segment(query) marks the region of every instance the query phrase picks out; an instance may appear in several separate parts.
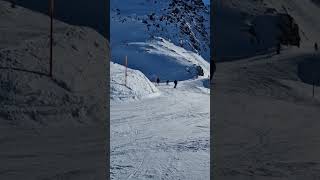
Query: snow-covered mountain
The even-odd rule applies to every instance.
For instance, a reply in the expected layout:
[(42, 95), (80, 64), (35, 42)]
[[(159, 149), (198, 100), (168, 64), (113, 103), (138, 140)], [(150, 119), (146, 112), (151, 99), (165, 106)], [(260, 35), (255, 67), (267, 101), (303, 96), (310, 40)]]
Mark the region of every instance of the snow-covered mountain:
[(209, 65), (204, 61), (209, 61), (210, 50), (209, 47), (209, 6), (204, 4), (202, 0), (179, 1), (175, 0), (156, 1), (154, 0), (145, 0), (129, 1), (111, 0), (111, 39), (112, 61), (123, 64), (125, 56), (128, 56), (128, 63), (130, 68), (137, 69), (143, 72), (149, 79), (154, 80), (155, 77), (159, 77), (164, 80), (183, 80), (193, 78), (195, 74), (189, 71), (194, 71), (196, 66), (201, 66), (204, 71), (209, 71)]
[[(159, 1), (153, 0), (122, 1), (118, 0), (111, 0), (111, 29), (118, 30), (117, 25), (119, 23), (123, 24), (122, 27), (125, 26), (132, 27), (129, 29), (125, 29), (121, 32), (129, 31), (139, 34), (140, 39), (143, 33), (145, 38), (151, 38), (157, 36), (167, 39), (169, 39), (174, 43), (188, 50), (201, 54), (205, 59), (209, 60), (209, 27), (210, 14), (209, 11), (209, 6), (205, 5), (202, 0), (192, 0), (188, 1), (170, 0)], [(116, 43), (124, 43), (132, 40), (133, 37), (124, 36), (121, 40), (116, 37), (111, 39)], [(138, 26), (140, 29), (133, 29), (132, 25)], [(111, 36), (116, 35), (114, 34), (120, 31), (112, 31)], [(139, 37), (135, 37), (138, 41)]]
[(315, 1), (309, 0), (283, 0), (279, 1), (275, 0), (229, 0), (227, 1), (215, 1), (213, 5), (216, 6), (215, 20), (216, 32), (215, 42), (217, 54), (217, 61), (221, 61), (267, 53), (273, 51), (279, 42), (283, 45), (295, 46), (297, 47), (307, 45), (316, 41), (319, 40), (317, 35), (320, 28), (318, 19), (319, 13), (319, 7)]

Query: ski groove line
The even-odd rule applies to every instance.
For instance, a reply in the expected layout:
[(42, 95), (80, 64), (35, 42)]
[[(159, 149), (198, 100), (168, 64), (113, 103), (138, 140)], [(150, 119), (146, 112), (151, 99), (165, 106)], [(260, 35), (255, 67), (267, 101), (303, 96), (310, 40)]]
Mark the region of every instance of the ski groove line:
[(141, 168), (144, 162), (147, 155), (145, 155), (142, 160), (138, 167), (138, 168), (135, 169), (133, 173), (131, 173), (127, 179), (128, 180), (132, 178), (132, 177), (136, 175), (136, 174)]

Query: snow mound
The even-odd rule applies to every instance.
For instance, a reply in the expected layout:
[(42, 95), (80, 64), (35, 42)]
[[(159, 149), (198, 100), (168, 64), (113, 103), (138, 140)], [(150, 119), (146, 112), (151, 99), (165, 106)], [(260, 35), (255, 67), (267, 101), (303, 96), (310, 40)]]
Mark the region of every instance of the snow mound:
[(128, 68), (127, 71), (127, 83), (125, 86), (125, 67), (119, 64), (118, 64), (111, 62), (110, 65), (110, 79), (111, 77), (110, 86), (110, 97), (111, 101), (124, 101), (137, 100), (148, 97), (155, 96), (159, 94), (159, 90), (156, 88), (154, 84), (149, 81), (149, 80), (144, 74), (137, 70), (135, 70)]
[(106, 92), (106, 84), (105, 71), (107, 67), (105, 59), (107, 59), (109, 52), (106, 39), (95, 31), (89, 28), (74, 26), (58, 21), (54, 21), (53, 73), (53, 77), (49, 77), (49, 65), (50, 43), (48, 35), (50, 33), (48, 23), (50, 21), (49, 17), (18, 6), (11, 8), (9, 3), (4, 1), (0, 1), (0, 21), (4, 28), (0, 28), (0, 37), (6, 37), (0, 39), (0, 113), (3, 114), (0, 119), (11, 119), (13, 124), (22, 126), (55, 125), (61, 125), (98, 122), (103, 123), (106, 111), (104, 105), (107, 100), (100, 97)]

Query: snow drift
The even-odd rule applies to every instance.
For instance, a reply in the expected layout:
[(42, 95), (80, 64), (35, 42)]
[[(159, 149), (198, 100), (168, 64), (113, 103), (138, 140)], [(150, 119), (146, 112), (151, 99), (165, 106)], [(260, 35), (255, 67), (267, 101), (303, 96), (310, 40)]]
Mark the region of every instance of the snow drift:
[(100, 34), (89, 28), (72, 26), (59, 21), (54, 21), (53, 74), (52, 78), (48, 76), (49, 68), (49, 25), (50, 19), (46, 16), (26, 9), (18, 6), (12, 9), (9, 3), (0, 0), (0, 19), (1, 23), (0, 44), (0, 92), (1, 114), (0, 119), (12, 119), (11, 123), (27, 126), (56, 124), (101, 122), (105, 120), (106, 110), (105, 104), (106, 100), (100, 97), (106, 93), (106, 81), (105, 74), (107, 65), (106, 60), (110, 51), (106, 48), (107, 41)]
[(148, 78), (144, 76), (144, 74), (137, 70), (135, 70), (128, 68), (127, 71), (127, 84), (125, 84), (125, 67), (121, 65), (111, 62), (110, 65), (110, 82), (110, 95), (111, 101), (119, 101), (126, 100), (124, 101), (132, 100), (136, 100), (148, 97), (155, 96), (159, 94), (159, 90), (156, 88), (154, 84), (150, 82)]

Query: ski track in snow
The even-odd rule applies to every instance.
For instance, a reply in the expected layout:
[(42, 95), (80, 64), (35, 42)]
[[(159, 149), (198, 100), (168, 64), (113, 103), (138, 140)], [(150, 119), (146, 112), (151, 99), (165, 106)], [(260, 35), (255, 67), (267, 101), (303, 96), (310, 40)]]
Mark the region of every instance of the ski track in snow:
[(112, 179), (209, 179), (209, 138), (210, 134), (209, 119), (209, 100), (210, 90), (202, 87), (204, 80), (200, 79), (183, 81), (178, 83), (177, 89), (173, 89), (173, 82), (168, 85), (163, 83), (156, 87), (161, 91), (161, 95), (156, 97), (143, 99), (138, 101), (123, 103), (111, 103), (111, 175)]

